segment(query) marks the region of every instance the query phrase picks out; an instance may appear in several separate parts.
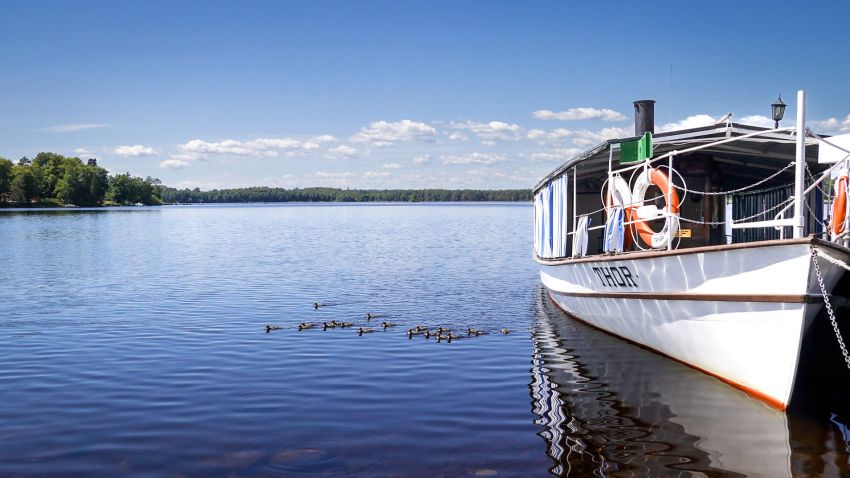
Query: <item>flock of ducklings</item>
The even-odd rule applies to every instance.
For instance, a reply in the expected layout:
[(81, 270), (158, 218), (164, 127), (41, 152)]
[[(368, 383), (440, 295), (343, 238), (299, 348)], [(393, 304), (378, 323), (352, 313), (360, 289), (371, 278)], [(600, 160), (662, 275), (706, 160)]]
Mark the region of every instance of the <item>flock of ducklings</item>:
[[(449, 342), (466, 337), (475, 337), (488, 334), (489, 332), (469, 327), (464, 334), (454, 334), (451, 329), (444, 327), (430, 328), (422, 325), (418, 325), (407, 330), (407, 335), (409, 339), (419, 335), (423, 336), (427, 339), (433, 337), (439, 342), (444, 341)], [(299, 331), (321, 327), (323, 331), (330, 329), (343, 328), (353, 328), (355, 324), (348, 322), (332, 320), (329, 322), (324, 322), (320, 325), (313, 322), (305, 322), (298, 324), (297, 329)], [(356, 328), (358, 336), (365, 334), (375, 332), (375, 328), (361, 326)], [(381, 326), (384, 330), (399, 326), (399, 324), (385, 321), (382, 321)], [(283, 329), (283, 327), (269, 324), (265, 326), (265, 333)], [(378, 314), (366, 313), (366, 321), (383, 317)], [(510, 330), (506, 328), (498, 329), (499, 334), (509, 334)], [(326, 304), (316, 302), (312, 305), (314, 309), (318, 309)]]

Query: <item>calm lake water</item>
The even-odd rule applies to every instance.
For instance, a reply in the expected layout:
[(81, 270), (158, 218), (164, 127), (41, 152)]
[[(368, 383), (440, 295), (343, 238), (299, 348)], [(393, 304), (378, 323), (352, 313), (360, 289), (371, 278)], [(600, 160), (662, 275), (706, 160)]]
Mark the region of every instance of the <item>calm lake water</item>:
[[(569, 319), (545, 298), (531, 254), (532, 207), (525, 204), (185, 206), (104, 210), (0, 211), (0, 272), (0, 476), (550, 476), (838, 476), (850, 474), (850, 412), (842, 401), (787, 414), (777, 412), (719, 381)], [(415, 325), (485, 329), (491, 334), (445, 342), (405, 333)], [(353, 329), (296, 329), (300, 322), (346, 321), (375, 330), (361, 336)], [(266, 323), (283, 327), (266, 334)], [(399, 324), (383, 330), (382, 320)]]

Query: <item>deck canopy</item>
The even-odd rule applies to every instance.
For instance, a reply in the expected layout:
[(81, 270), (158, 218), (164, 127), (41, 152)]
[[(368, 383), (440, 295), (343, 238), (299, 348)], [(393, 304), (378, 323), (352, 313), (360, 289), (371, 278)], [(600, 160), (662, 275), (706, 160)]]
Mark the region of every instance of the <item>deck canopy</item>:
[[(722, 172), (722, 184), (728, 188), (747, 184), (783, 167), (795, 160), (795, 136), (793, 132), (771, 133), (713, 146), (688, 155), (677, 156), (681, 168), (687, 169), (687, 158), (710, 158)], [(734, 123), (727, 123), (718, 125), (653, 134), (654, 157), (678, 150), (762, 131), (770, 131), (766, 128)], [(535, 193), (552, 180), (571, 170), (575, 165), (578, 180), (603, 177), (608, 173), (609, 154), (613, 153), (613, 169), (619, 169), (619, 145), (624, 142), (638, 140), (637, 136), (607, 140), (571, 158), (542, 179), (534, 188)], [(813, 172), (825, 169), (817, 164), (817, 140), (809, 136), (807, 140), (806, 159)]]

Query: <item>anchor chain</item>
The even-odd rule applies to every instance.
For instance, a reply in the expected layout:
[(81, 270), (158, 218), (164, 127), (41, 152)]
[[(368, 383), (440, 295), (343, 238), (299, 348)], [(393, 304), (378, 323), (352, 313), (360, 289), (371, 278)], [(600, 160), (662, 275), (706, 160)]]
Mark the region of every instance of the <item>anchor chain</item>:
[(829, 296), (826, 290), (817, 259), (818, 253), (816, 249), (812, 246), (811, 251), (812, 259), (815, 269), (817, 280), (823, 296), (826, 309), (834, 332), (848, 369), (850, 369), (850, 354), (847, 349), (842, 336), (838, 327), (836, 318), (829, 300)]

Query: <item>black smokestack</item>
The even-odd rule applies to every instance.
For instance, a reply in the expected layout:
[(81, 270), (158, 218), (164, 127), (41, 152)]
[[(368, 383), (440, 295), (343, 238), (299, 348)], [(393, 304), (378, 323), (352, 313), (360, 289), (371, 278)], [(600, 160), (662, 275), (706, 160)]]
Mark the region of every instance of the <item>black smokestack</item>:
[(639, 100), (633, 102), (635, 109), (635, 136), (641, 136), (646, 132), (654, 133), (654, 106), (655, 100)]

